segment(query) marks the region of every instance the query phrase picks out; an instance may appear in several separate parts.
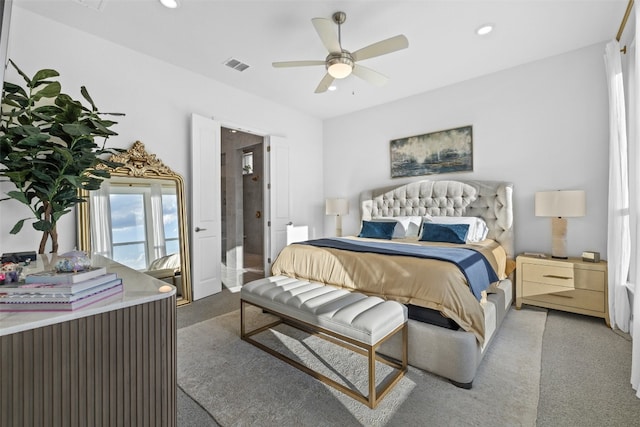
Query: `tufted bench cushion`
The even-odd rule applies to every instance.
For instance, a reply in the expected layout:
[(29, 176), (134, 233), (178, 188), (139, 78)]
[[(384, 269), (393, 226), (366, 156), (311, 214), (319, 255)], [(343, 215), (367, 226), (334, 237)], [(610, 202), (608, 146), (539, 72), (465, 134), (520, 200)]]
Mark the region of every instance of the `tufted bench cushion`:
[(296, 279), (284, 276), (275, 276), (257, 280), (242, 287), (241, 298), (246, 301), (316, 326), (324, 328), (369, 345), (375, 344), (407, 320), (407, 307), (394, 301), (386, 301), (378, 297), (369, 296), (326, 285)]
[[(274, 276), (256, 280), (244, 285), (241, 290), (241, 333), (242, 339), (251, 343), (368, 405), (373, 408), (406, 372), (407, 366), (407, 308), (400, 303), (349, 291), (331, 286), (283, 276)], [(363, 352), (368, 356), (369, 374), (369, 396), (365, 396), (356, 390), (350, 389), (252, 339), (252, 336), (280, 323), (281, 321), (303, 330), (320, 333), (337, 339), (329, 340), (354, 351)], [(283, 319), (249, 332), (245, 330), (245, 304), (254, 305)], [(381, 357), (376, 352), (379, 345), (398, 332), (402, 332), (402, 362), (392, 361)], [(375, 360), (381, 361), (399, 370), (377, 389), (375, 382)]]

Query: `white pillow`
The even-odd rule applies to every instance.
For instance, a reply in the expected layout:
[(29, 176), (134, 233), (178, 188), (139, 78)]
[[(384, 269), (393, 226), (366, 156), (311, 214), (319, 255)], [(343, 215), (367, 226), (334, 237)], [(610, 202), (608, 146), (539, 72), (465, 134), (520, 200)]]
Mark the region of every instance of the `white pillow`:
[(428, 215), (422, 218), (424, 222), (430, 222), (438, 224), (467, 224), (469, 227), (466, 240), (468, 243), (479, 242), (486, 239), (489, 230), (487, 224), (482, 218), (476, 217), (462, 217), (440, 216), (432, 216)]
[(422, 217), (418, 216), (400, 216), (396, 217), (378, 217), (371, 220), (375, 222), (386, 222), (395, 221), (396, 224), (392, 238), (418, 237), (422, 222)]

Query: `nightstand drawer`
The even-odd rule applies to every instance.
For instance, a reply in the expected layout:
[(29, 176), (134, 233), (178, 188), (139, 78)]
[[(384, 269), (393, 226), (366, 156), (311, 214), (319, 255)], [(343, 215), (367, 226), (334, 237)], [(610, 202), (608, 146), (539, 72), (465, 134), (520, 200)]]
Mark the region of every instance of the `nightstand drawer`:
[(563, 266), (555, 266), (535, 264), (527, 264), (523, 264), (522, 277), (524, 281), (570, 288), (574, 288), (574, 270), (572, 264), (567, 267)]
[(576, 269), (575, 272), (575, 285), (576, 289), (583, 289), (601, 292), (605, 292), (606, 275), (605, 271), (594, 270)]
[(528, 300), (568, 307), (577, 308), (601, 312), (605, 312), (605, 299), (603, 293), (594, 291), (578, 289), (569, 290), (564, 287), (525, 282), (526, 293), (522, 296)]

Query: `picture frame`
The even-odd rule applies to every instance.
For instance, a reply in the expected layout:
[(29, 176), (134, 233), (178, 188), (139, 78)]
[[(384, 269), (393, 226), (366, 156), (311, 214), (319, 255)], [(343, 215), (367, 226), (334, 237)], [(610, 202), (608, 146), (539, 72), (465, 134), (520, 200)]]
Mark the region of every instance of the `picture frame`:
[(473, 138), (472, 125), (459, 127), (397, 139), (390, 141), (390, 165), (392, 178), (449, 173), (473, 171)]

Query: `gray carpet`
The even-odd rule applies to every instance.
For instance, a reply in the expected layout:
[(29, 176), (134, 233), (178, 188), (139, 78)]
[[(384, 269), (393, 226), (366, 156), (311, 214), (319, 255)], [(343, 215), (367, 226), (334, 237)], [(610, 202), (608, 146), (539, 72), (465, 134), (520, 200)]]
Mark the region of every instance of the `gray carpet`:
[(550, 311), (543, 340), (541, 393), (538, 414), (538, 427), (572, 426), (589, 427), (613, 426), (617, 427), (640, 426), (640, 401), (636, 396), (630, 385), (631, 344), (629, 335), (612, 331), (602, 319), (557, 311)]
[[(375, 426), (414, 425), (452, 425), (535, 426), (539, 394), (542, 341), (546, 316), (545, 311), (511, 310), (500, 331), (479, 369), (473, 389), (465, 390), (453, 386), (446, 380), (412, 368), (374, 411), (257, 348), (239, 339), (239, 315), (237, 311), (180, 329), (178, 336), (178, 385), (223, 426), (248, 425), (274, 426), (357, 425)], [(290, 330), (278, 330), (261, 334), (261, 338), (282, 349), (347, 383), (363, 386), (359, 379), (365, 377), (365, 359), (316, 338)], [(290, 339), (290, 335), (302, 340)]]

